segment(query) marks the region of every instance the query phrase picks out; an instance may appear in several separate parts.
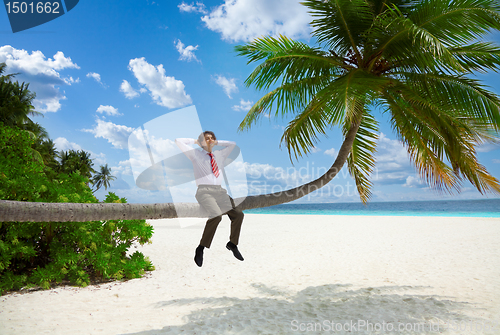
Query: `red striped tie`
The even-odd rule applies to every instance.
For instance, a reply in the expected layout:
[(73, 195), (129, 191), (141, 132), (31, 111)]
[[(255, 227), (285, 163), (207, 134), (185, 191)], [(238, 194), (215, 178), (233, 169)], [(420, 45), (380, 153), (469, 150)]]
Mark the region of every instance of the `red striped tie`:
[(214, 172), (215, 177), (218, 177), (219, 175), (219, 170), (213, 154), (212, 153), (208, 153), (211, 159), (211, 163), (213, 174)]

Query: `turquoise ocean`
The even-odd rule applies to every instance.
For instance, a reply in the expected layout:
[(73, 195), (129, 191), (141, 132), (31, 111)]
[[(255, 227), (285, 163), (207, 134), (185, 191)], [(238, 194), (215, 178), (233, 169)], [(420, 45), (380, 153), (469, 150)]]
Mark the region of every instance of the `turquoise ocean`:
[(248, 210), (244, 213), (255, 214), (282, 214), (305, 215), (369, 215), (392, 216), (436, 216), (467, 217), (489, 217), (500, 218), (500, 199), (483, 199), (481, 200), (452, 200), (430, 201), (380, 202), (371, 202), (366, 206), (361, 203), (322, 203), (300, 204), (284, 204), (263, 208)]

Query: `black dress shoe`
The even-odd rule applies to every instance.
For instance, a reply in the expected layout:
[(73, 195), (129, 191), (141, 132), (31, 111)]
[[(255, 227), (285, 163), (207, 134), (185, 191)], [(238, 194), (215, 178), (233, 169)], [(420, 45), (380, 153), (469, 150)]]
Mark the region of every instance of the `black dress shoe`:
[(202, 266), (203, 262), (203, 251), (204, 247), (200, 245), (196, 249), (194, 260), (196, 264), (200, 267)]
[(240, 252), (239, 251), (237, 247), (234, 243), (230, 242), (228, 242), (226, 246), (227, 249), (233, 252), (233, 254), (238, 260), (243, 261), (244, 259)]

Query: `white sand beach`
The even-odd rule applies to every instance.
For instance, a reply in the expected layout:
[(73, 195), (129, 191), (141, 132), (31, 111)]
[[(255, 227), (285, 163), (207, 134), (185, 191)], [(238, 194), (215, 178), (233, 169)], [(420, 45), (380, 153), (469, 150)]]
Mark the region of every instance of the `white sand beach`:
[(500, 218), (389, 217), (373, 216), (285, 215), (246, 214), (239, 247), (246, 260), (240, 262), (225, 247), (229, 233), (229, 220), (225, 216), (219, 227), (211, 248), (205, 251), (204, 265), (199, 269), (192, 260), (202, 232), (203, 220), (187, 219), (199, 223), (182, 228), (176, 220), (151, 221), (155, 230), (152, 244), (137, 247), (154, 262), (156, 269), (143, 278), (86, 287), (59, 287), (51, 290), (8, 294), (0, 297), (0, 334), (297, 334), (500, 334)]

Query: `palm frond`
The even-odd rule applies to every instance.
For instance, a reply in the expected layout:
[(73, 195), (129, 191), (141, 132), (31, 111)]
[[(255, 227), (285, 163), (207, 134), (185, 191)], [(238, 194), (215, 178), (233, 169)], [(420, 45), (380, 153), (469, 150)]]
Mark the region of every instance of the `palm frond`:
[(247, 86), (254, 85), (259, 90), (268, 89), (279, 81), (288, 82), (299, 80), (306, 77), (312, 77), (326, 75), (340, 75), (342, 67), (348, 68), (340, 57), (334, 55), (309, 46), (303, 43), (291, 40), (281, 35), (279, 38), (267, 37), (257, 39), (245, 46), (238, 46), (235, 48), (239, 55), (247, 56), (250, 62), (266, 60), (255, 68), (251, 75), (244, 81)]
[[(487, 57), (485, 51), (492, 51), (498, 55), (498, 49), (492, 48), (483, 44), (472, 44), (464, 49), (459, 46), (468, 43), (483, 35), (492, 29), (500, 29), (500, 15), (498, 11), (499, 7), (497, 1), (485, 0), (426, 0), (415, 4), (408, 15), (403, 14), (399, 8), (394, 8), (385, 12), (376, 19), (368, 34), (370, 45), (374, 44), (379, 46), (374, 53), (381, 53), (386, 59), (413, 69), (418, 69), (422, 72), (441, 70), (460, 73), (469, 71), (478, 67), (479, 53), (483, 52), (481, 60), (486, 60), (486, 68), (495, 68), (498, 63), (498, 56)], [(471, 58), (477, 62), (470, 64)], [(456, 54), (459, 50), (463, 54)], [(465, 57), (464, 52), (470, 55)]]
[(454, 71), (459, 72), (464, 70), (461, 65), (448, 48), (441, 40), (425, 29), (419, 26), (405, 16), (397, 8), (387, 11), (376, 20), (375, 24), (370, 31), (370, 40), (377, 40), (378, 48), (374, 49), (374, 53), (378, 54), (386, 60), (398, 65), (400, 64), (404, 66), (429, 72), (435, 72), (444, 66), (447, 69)]
[(291, 158), (293, 154), (296, 159), (309, 152), (317, 141), (319, 135), (325, 135), (328, 128), (340, 124), (352, 124), (360, 122), (362, 116), (364, 112), (365, 103), (375, 100), (378, 96), (378, 92), (382, 90), (384, 86), (390, 83), (389, 79), (371, 75), (362, 70), (354, 70), (343, 76), (336, 79), (315, 94), (313, 98), (301, 113), (289, 123), (282, 137), (282, 143), (284, 143)]
[(442, 74), (438, 74), (400, 73), (407, 85), (410, 86), (421, 95), (437, 104), (439, 104), (443, 110), (453, 111), (457, 117), (466, 117), (475, 118), (490, 126), (496, 130), (500, 130), (500, 98), (495, 94), (489, 91), (476, 80), (461, 76), (457, 76)]
[[(331, 106), (325, 105), (320, 107), (318, 106), (315, 107), (309, 106), (293, 120), (289, 123), (282, 136), (281, 143), (285, 145), (288, 151), (291, 161), (292, 159), (292, 152), (296, 160), (304, 154), (308, 154), (317, 142), (319, 135), (326, 135), (326, 131), (329, 126), (328, 119), (332, 117), (333, 111), (328, 108)], [(311, 104), (319, 105), (316, 101), (313, 101)]]
[(477, 42), (469, 45), (453, 47), (449, 48), (450, 52), (458, 61), (464, 69), (470, 72), (475, 71), (485, 73), (489, 70), (496, 70), (500, 69), (500, 47), (492, 44), (493, 43)]
[(425, 0), (417, 3), (408, 18), (410, 20), (446, 45), (452, 46), (471, 42), (481, 37), (493, 29), (500, 30), (500, 4), (495, 0)]
[(409, 8), (408, 3), (409, 5), (410, 1), (404, 0), (371, 0), (367, 2), (370, 6), (372, 10), (373, 15), (375, 18), (381, 14), (389, 8), (399, 8), (402, 12), (406, 13), (408, 8)]
[(333, 0), (327, 1), (311, 0), (307, 0), (301, 3), (310, 8), (310, 13), (315, 19), (311, 23), (314, 29), (313, 35), (317, 38), (319, 43), (324, 43), (329, 49), (333, 49), (339, 54), (344, 54), (349, 50), (353, 50), (359, 59), (361, 59), (361, 52), (364, 36), (364, 32), (371, 26), (373, 19), (373, 14), (369, 4), (363, 0)]
[[(369, 180), (375, 166), (375, 155), (378, 136), (378, 123), (371, 114), (365, 112), (362, 119), (352, 147), (351, 152), (347, 160), (347, 164), (350, 175), (354, 178), (361, 201), (366, 204), (369, 200), (371, 196), (371, 188), (373, 183)], [(350, 124), (344, 124), (343, 133), (346, 134), (350, 128)]]
[[(464, 117), (458, 119), (452, 112), (444, 110), (438, 114), (427, 105), (419, 103), (414, 99), (406, 99), (406, 93), (393, 95), (389, 93), (384, 96), (391, 112), (393, 127), (407, 148), (411, 158), (420, 174), (433, 188), (451, 193), (459, 192), (464, 178), (469, 180), (481, 193), (488, 191), (499, 191), (500, 187), (497, 180), (487, 173), (486, 169), (478, 163), (474, 147), (484, 141), (490, 141), (495, 139), (481, 121), (477, 128), (477, 119)], [(446, 162), (450, 162), (451, 168)]]
[(295, 111), (301, 110), (306, 107), (308, 103), (317, 92), (327, 85), (329, 80), (332, 79), (328, 76), (321, 76), (323, 77), (308, 78), (285, 84), (266, 94), (253, 105), (239, 126), (240, 131), (248, 129), (262, 117), (266, 111), (274, 111), (275, 116), (284, 116), (288, 113), (292, 113)]
[(461, 183), (452, 170), (443, 160), (442, 154), (444, 143), (440, 137), (435, 135), (435, 130), (428, 122), (432, 120), (422, 120), (421, 115), (418, 111), (414, 110), (412, 104), (396, 95), (388, 93), (383, 95), (388, 111), (391, 115), (391, 122), (394, 130), (408, 151), (411, 160), (414, 164), (421, 177), (433, 188), (439, 191), (446, 191), (450, 193), (454, 191), (459, 191)]

